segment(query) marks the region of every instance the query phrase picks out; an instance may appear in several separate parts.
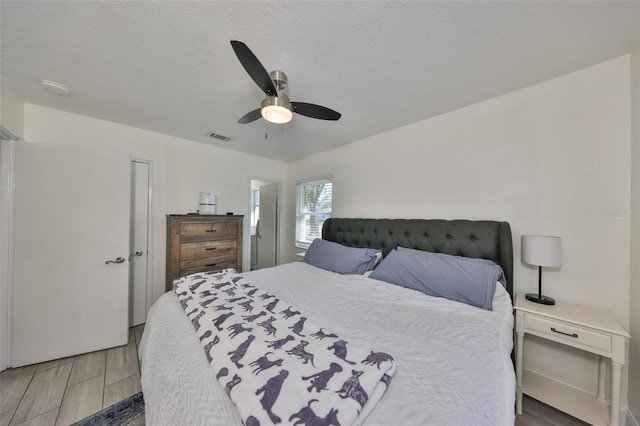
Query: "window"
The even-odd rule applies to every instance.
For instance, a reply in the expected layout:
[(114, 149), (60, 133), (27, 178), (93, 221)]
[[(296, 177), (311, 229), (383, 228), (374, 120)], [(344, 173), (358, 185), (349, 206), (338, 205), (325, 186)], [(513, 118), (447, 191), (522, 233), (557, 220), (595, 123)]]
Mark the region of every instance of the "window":
[(331, 217), (332, 213), (332, 183), (331, 179), (323, 179), (312, 181), (299, 183), (296, 187), (296, 237), (295, 246), (301, 248), (308, 248), (312, 241), (316, 238), (321, 238), (322, 226), (325, 220)]

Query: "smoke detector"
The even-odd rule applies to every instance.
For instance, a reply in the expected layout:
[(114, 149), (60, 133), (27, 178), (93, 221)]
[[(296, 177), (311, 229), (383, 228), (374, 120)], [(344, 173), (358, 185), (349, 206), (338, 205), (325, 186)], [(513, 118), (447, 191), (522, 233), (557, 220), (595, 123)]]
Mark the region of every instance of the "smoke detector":
[(47, 80), (41, 80), (40, 85), (46, 90), (52, 93), (63, 96), (70, 96), (70, 90), (64, 85), (53, 81)]

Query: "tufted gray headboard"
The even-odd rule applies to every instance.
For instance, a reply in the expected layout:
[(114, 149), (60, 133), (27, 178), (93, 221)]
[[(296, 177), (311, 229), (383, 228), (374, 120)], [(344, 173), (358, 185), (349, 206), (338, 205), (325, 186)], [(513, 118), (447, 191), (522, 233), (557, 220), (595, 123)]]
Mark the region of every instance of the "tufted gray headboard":
[(421, 219), (368, 219), (346, 218), (330, 218), (325, 221), (322, 230), (322, 239), (353, 247), (381, 248), (385, 257), (392, 249), (398, 246), (433, 252), (469, 257), (490, 259), (501, 266), (507, 279), (507, 289), (513, 300), (513, 253), (511, 229), (508, 222), (459, 220)]

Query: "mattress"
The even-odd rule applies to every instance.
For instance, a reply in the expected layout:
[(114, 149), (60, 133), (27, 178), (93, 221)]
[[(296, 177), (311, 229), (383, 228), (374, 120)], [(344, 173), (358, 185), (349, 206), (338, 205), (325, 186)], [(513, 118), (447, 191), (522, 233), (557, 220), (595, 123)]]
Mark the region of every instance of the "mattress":
[[(268, 269), (242, 274), (247, 281), (276, 295), (303, 312), (311, 320), (326, 330), (339, 332), (345, 339), (360, 347), (369, 347), (392, 354), (397, 364), (397, 371), (385, 395), (365, 421), (364, 425), (514, 425), (515, 377), (510, 355), (513, 345), (513, 324), (512, 305), (508, 294), (501, 285), (496, 286), (492, 312), (445, 299), (428, 296), (418, 292), (361, 276), (335, 274), (301, 262), (296, 262)], [(175, 294), (169, 292), (161, 297), (151, 308), (140, 347), (141, 379), (146, 407), (146, 422), (151, 425), (224, 425), (241, 424), (237, 410), (215, 378), (201, 345)]]

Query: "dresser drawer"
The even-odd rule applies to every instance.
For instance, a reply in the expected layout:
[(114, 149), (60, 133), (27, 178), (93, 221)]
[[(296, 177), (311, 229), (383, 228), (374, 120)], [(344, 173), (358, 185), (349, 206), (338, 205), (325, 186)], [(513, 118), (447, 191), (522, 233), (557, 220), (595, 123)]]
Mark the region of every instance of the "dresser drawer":
[(216, 240), (212, 241), (208, 241), (184, 243), (180, 243), (180, 261), (212, 257), (225, 256), (235, 256), (237, 249), (237, 242), (234, 240)]
[(230, 268), (237, 269), (236, 263), (235, 262), (228, 264), (219, 264), (219, 266), (214, 267), (210, 267), (204, 266), (185, 269), (180, 270), (180, 277), (197, 273), (215, 271)]
[(581, 326), (526, 313), (525, 316), (525, 328), (527, 332), (565, 343), (572, 346), (598, 352), (605, 355), (610, 354), (612, 350), (612, 346), (611, 335), (598, 332)]
[(180, 260), (180, 269), (190, 269), (196, 267), (206, 267), (210, 270), (217, 269), (223, 269), (229, 266), (224, 266), (226, 265), (235, 264), (236, 260), (235, 254), (228, 256), (220, 256), (210, 257), (188, 260)]
[(194, 222), (190, 223), (182, 223), (180, 227), (180, 242), (189, 242), (213, 240), (234, 239), (238, 234), (238, 227), (237, 223), (231, 222), (199, 223)]

